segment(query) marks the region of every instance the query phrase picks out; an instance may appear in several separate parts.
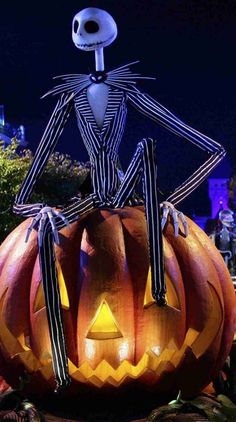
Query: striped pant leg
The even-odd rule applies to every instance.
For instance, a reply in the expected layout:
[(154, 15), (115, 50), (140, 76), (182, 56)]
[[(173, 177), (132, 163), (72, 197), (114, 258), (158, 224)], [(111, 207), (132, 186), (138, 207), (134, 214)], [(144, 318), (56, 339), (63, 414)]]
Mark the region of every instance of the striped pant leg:
[(138, 144), (136, 152), (130, 164), (120, 187), (114, 199), (114, 205), (117, 207), (123, 207), (128, 200), (140, 178), (142, 176), (143, 191), (145, 200), (145, 209), (149, 241), (149, 248), (152, 283), (152, 293), (158, 305), (162, 306), (166, 304), (165, 298), (166, 286), (165, 288), (164, 271), (163, 246), (162, 237), (161, 223), (157, 184), (157, 167), (155, 153), (155, 141), (149, 138), (143, 140)]
[[(65, 208), (60, 211), (67, 219), (70, 224), (76, 221), (83, 215), (96, 208), (98, 208), (101, 203), (101, 201), (96, 194), (91, 194), (86, 198), (81, 200), (81, 198), (71, 205)], [(58, 218), (56, 220), (56, 226), (58, 230), (62, 229), (65, 225), (64, 221)]]
[(151, 269), (152, 281), (152, 294), (158, 305), (162, 306), (166, 304), (165, 297), (166, 289), (164, 275), (164, 261), (163, 246), (161, 222), (160, 208), (157, 188), (158, 184), (157, 170), (157, 166), (155, 152), (155, 142), (151, 139), (146, 139), (142, 141), (143, 155), (143, 165), (144, 169), (143, 174), (143, 189), (145, 200), (145, 208), (149, 240), (149, 248)]
[(46, 306), (47, 317), (51, 342), (52, 358), (53, 368), (56, 381), (56, 391), (62, 388), (66, 388), (70, 383), (70, 378), (68, 372), (68, 363), (65, 342), (60, 301), (60, 296), (55, 262), (54, 245), (53, 235), (51, 230), (50, 223), (47, 223), (43, 235), (43, 240), (42, 245), (39, 249), (40, 266), (44, 291)]
[[(54, 242), (50, 222), (48, 221), (44, 229), (42, 246), (39, 249), (40, 266), (45, 297), (47, 317), (49, 329), (52, 353), (53, 368), (56, 381), (56, 391), (66, 388), (70, 384), (71, 380), (68, 371), (68, 363), (62, 317), (60, 298), (54, 250)], [(70, 210), (67, 216), (70, 223), (78, 220), (79, 216), (94, 209), (95, 199), (92, 197), (78, 202), (73, 208), (73, 212)], [(65, 226), (65, 222), (57, 218), (56, 225), (58, 229), (60, 229)]]

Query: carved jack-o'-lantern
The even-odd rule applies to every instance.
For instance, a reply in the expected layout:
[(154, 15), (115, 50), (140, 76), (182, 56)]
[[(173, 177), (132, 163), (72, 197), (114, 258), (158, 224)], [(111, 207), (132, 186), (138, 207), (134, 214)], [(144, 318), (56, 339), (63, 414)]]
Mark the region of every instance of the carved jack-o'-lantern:
[[(165, 266), (167, 289), (167, 307), (158, 307), (152, 299), (145, 217), (142, 207), (95, 211), (80, 221), (60, 231), (61, 244), (55, 249), (70, 373), (73, 380), (72, 389), (79, 391), (82, 384), (95, 388), (112, 388), (135, 383), (159, 392), (181, 389), (184, 395), (192, 395), (208, 383), (213, 375), (222, 365), (230, 349), (235, 325), (235, 298), (231, 279), (220, 255), (203, 231), (189, 220), (190, 234), (186, 239), (181, 230), (178, 238), (174, 237), (172, 225), (168, 224), (164, 234)], [(30, 239), (28, 244), (24, 242), (28, 220), (19, 226), (5, 241), (0, 249), (0, 341), (1, 353), (5, 361), (7, 378), (10, 382), (17, 383), (17, 379), (24, 367), (32, 376), (31, 389), (37, 391), (40, 387), (44, 391), (53, 387), (53, 376), (50, 343), (37, 251), (36, 232)]]

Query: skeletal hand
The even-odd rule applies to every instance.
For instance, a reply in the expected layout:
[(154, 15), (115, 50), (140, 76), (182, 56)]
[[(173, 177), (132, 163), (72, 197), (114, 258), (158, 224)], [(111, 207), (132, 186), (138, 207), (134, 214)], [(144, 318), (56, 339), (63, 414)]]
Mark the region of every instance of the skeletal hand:
[(184, 228), (184, 232), (186, 237), (188, 236), (188, 224), (185, 217), (183, 213), (176, 210), (174, 206), (170, 202), (166, 201), (160, 204), (160, 205), (162, 212), (162, 218), (161, 222), (162, 230), (163, 230), (167, 222), (168, 215), (170, 215), (173, 221), (175, 238), (176, 237), (178, 236), (179, 228), (179, 218), (182, 223)]
[(60, 217), (68, 227), (69, 223), (69, 222), (65, 216), (56, 210), (51, 208), (47, 206), (42, 208), (38, 214), (34, 217), (30, 225), (27, 230), (26, 239), (25, 237), (25, 242), (27, 242), (31, 233), (33, 229), (38, 227), (38, 239), (39, 245), (41, 248), (43, 241), (44, 231), (46, 223), (49, 221), (51, 226), (54, 240), (56, 244), (60, 244), (58, 231), (56, 225), (55, 217)]

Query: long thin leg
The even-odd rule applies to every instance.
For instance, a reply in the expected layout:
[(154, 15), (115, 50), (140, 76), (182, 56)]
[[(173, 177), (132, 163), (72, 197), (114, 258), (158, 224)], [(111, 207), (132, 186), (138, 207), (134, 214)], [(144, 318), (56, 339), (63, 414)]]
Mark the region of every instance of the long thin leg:
[(166, 304), (165, 297), (166, 288), (164, 278), (164, 266), (162, 234), (161, 224), (160, 209), (157, 185), (158, 187), (157, 172), (157, 167), (155, 153), (155, 142), (149, 138), (142, 141), (143, 155), (143, 164), (144, 168), (143, 175), (143, 190), (145, 198), (145, 208), (149, 240), (149, 246), (152, 282), (152, 294), (158, 305), (162, 306)]
[(162, 306), (166, 304), (165, 297), (165, 290), (166, 292), (164, 277), (163, 253), (162, 236), (160, 210), (157, 186), (157, 167), (154, 150), (155, 148), (155, 142), (151, 139), (145, 139), (138, 143), (136, 152), (125, 174), (125, 176), (119, 189), (114, 199), (114, 206), (119, 207), (123, 207), (130, 197), (135, 187), (142, 176), (143, 187), (143, 191), (145, 199), (145, 211), (146, 215), (149, 241), (149, 249), (152, 280), (152, 293), (154, 298), (159, 306)]
[(39, 253), (40, 265), (44, 290), (48, 323), (51, 342), (52, 356), (53, 367), (57, 385), (56, 392), (62, 388), (66, 388), (70, 383), (70, 378), (68, 372), (68, 365), (64, 334), (61, 309), (60, 304), (60, 296), (57, 278), (57, 274), (55, 264), (54, 248), (52, 232), (47, 232), (48, 226), (44, 233), (42, 244), (39, 248)]
[[(66, 388), (70, 384), (71, 380), (68, 371), (68, 363), (62, 317), (60, 302), (60, 296), (58, 284), (57, 272), (55, 263), (54, 244), (52, 229), (49, 219), (43, 226), (42, 241), (39, 245), (39, 251), (40, 265), (45, 296), (46, 308), (51, 343), (53, 367), (56, 380), (56, 391)], [(79, 217), (95, 208), (96, 204), (96, 198), (91, 196), (65, 209), (68, 219), (70, 223), (79, 219)], [(67, 225), (67, 220), (63, 221), (58, 217), (56, 217), (56, 227), (59, 229)]]

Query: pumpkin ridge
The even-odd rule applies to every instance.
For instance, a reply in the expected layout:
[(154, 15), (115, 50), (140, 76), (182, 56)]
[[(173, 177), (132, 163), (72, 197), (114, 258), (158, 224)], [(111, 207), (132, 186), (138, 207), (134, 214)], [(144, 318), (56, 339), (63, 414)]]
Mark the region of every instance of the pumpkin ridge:
[[(199, 237), (199, 241), (206, 244), (204, 246), (210, 258), (214, 265), (219, 278), (219, 282), (221, 287), (222, 296), (224, 301), (225, 319), (223, 329), (221, 345), (219, 352), (218, 360), (215, 366), (215, 371), (221, 368), (227, 356), (227, 351), (231, 345), (233, 340), (233, 333), (235, 332), (236, 324), (236, 298), (234, 292), (233, 284), (226, 266), (218, 250), (214, 247), (213, 243), (209, 240), (204, 232), (202, 233), (197, 225), (193, 222), (194, 229), (196, 233)], [(226, 284), (226, 280), (228, 281)]]
[[(30, 314), (29, 310), (30, 292), (31, 277), (34, 265), (37, 255), (37, 246), (35, 240), (35, 236), (32, 238), (28, 246), (25, 242), (25, 234), (23, 230), (18, 239), (21, 247), (17, 249), (13, 247), (13, 251), (9, 255), (5, 263), (3, 271), (1, 275), (1, 282), (4, 286), (4, 281), (8, 287), (5, 299), (5, 312), (6, 320), (12, 333), (17, 337), (23, 334), (26, 336), (30, 336)], [(31, 253), (30, 260), (28, 254), (28, 247), (30, 247)], [(19, 316), (24, 308), (23, 315)]]
[[(181, 237), (174, 238), (173, 230), (169, 230), (167, 237), (170, 238), (174, 252), (182, 270), (182, 274), (186, 296), (186, 318), (189, 327), (195, 328), (200, 331), (204, 327), (206, 318), (209, 313), (209, 308), (208, 285), (207, 280), (209, 277), (213, 279), (215, 283), (219, 285), (218, 278), (214, 267), (207, 257), (203, 247), (195, 236), (190, 223), (189, 226), (189, 234), (187, 238)], [(187, 267), (185, 264), (187, 262)]]

